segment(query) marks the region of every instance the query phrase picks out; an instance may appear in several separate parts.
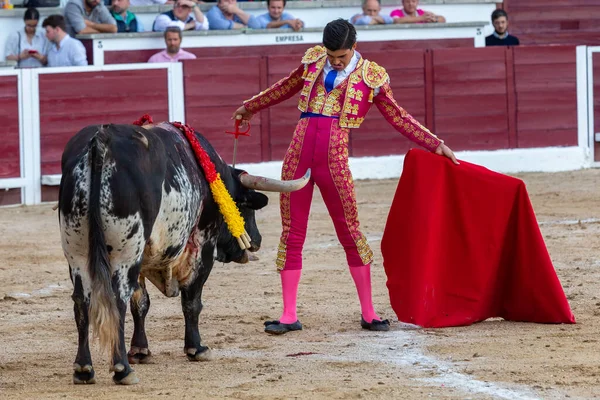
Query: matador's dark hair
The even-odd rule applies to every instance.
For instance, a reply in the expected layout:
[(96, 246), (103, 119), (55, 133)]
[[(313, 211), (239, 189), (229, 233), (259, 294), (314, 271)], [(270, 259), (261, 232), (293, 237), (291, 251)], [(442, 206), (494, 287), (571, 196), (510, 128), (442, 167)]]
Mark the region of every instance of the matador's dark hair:
[(339, 19), (329, 22), (324, 29), (323, 34), (323, 44), (328, 50), (335, 51), (343, 49), (351, 49), (356, 42), (356, 31), (353, 25), (345, 19), (339, 18)]

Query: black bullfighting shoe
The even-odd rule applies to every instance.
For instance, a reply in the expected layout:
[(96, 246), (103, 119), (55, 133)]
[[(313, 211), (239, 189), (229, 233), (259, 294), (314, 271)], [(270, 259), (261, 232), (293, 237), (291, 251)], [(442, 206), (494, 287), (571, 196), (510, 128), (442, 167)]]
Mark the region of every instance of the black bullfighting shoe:
[(390, 322), (386, 319), (381, 321), (373, 319), (370, 323), (366, 322), (362, 316), (361, 317), (361, 327), (368, 330), (375, 331), (389, 331), (390, 327)]
[(280, 323), (280, 321), (267, 321), (264, 323), (265, 327), (265, 332), (278, 335), (286, 333), (292, 331), (302, 330), (302, 325), (299, 320), (298, 320), (290, 324)]

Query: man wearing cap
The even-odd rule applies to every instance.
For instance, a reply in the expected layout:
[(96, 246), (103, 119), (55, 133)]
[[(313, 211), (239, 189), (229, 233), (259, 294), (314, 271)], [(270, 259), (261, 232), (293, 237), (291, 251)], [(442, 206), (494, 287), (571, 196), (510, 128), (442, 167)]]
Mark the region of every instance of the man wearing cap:
[[(191, 0), (177, 0), (172, 10), (161, 14), (155, 19), (153, 26), (153, 31), (165, 31), (168, 26), (178, 26), (182, 31), (189, 30), (209, 30), (209, 23), (195, 2)], [(191, 15), (193, 9), (193, 16)]]

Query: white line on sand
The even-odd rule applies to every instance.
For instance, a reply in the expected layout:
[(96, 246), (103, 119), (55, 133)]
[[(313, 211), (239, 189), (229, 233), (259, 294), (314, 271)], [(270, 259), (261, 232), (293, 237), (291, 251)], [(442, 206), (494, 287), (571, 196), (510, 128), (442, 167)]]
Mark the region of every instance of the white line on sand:
[(574, 225), (590, 223), (598, 223), (600, 222), (600, 218), (586, 218), (588, 219), (572, 220), (559, 220), (543, 221), (539, 222), (539, 226), (546, 225)]
[(28, 298), (34, 296), (46, 296), (51, 294), (56, 291), (62, 291), (68, 289), (64, 285), (52, 284), (43, 288), (32, 291), (32, 293), (28, 293), (18, 292), (8, 293), (7, 296), (18, 298)]
[[(410, 371), (414, 376), (422, 372), (428, 377), (419, 377), (413, 378), (423, 383), (424, 387), (439, 386), (450, 387), (465, 393), (467, 399), (469, 395), (485, 395), (500, 399), (517, 400), (527, 400), (540, 399), (532, 388), (521, 385), (506, 385), (478, 380), (467, 374), (457, 372), (454, 364), (426, 354), (422, 349), (423, 339), (414, 334), (414, 330), (420, 328), (407, 324), (401, 324), (400, 328), (386, 333), (376, 334), (372, 332), (348, 333), (337, 335), (338, 340), (334, 342), (320, 343), (304, 343), (305, 351), (314, 351), (307, 357), (324, 361), (349, 362), (363, 362), (382, 363), (398, 367), (405, 372)], [(261, 358), (286, 358), (276, 349), (272, 352), (268, 351), (227, 348), (216, 350), (221, 357)], [(350, 348), (347, 343), (353, 343)]]
[[(426, 371), (433, 376), (424, 378), (418, 378), (418, 380), (431, 384), (454, 388), (463, 392), (471, 394), (483, 394), (504, 399), (521, 399), (526, 400), (539, 398), (531, 388), (514, 385), (510, 388), (494, 383), (478, 380), (467, 374), (455, 371), (456, 366), (433, 356), (425, 354), (422, 349), (422, 341), (409, 330), (401, 328), (388, 333), (374, 336), (369, 334), (361, 335), (360, 339), (356, 339), (356, 349), (358, 354), (354, 353), (351, 358), (366, 361), (388, 363), (419, 371)], [(405, 344), (411, 344), (405, 347), (398, 347)], [(412, 326), (404, 324), (402, 326)]]

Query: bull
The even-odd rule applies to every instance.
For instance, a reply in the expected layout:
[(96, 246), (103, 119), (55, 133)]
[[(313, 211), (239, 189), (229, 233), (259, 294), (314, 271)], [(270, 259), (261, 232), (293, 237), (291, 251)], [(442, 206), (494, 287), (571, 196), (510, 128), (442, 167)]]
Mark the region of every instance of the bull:
[[(95, 376), (89, 346), (89, 324), (99, 339), (101, 347), (112, 356), (111, 367), (114, 382), (120, 384), (136, 384), (139, 380), (130, 364), (148, 362), (150, 355), (144, 322), (150, 306), (146, 278), (169, 298), (180, 295), (185, 322), (184, 351), (190, 361), (210, 360), (210, 349), (202, 345), (198, 325), (202, 304), (202, 290), (215, 261), (244, 263), (248, 261), (248, 251), (255, 252), (260, 248), (261, 238), (255, 219), (255, 211), (267, 206), (268, 197), (254, 189), (279, 192), (298, 190), (308, 182), (310, 170), (304, 178), (293, 181), (279, 181), (250, 175), (227, 165), (203, 136), (194, 132), (201, 146), (207, 153), (243, 217), (251, 246), (244, 251), (229, 231), (210, 191), (209, 184), (184, 134), (169, 122), (142, 126), (130, 125), (105, 125), (85, 127), (68, 141), (61, 160), (62, 170), (58, 207), (62, 247), (68, 263), (73, 288), (74, 314), (79, 336), (73, 376), (74, 384), (95, 383)], [(124, 323), (128, 302), (133, 316), (134, 328), (130, 350), (125, 350)]]

